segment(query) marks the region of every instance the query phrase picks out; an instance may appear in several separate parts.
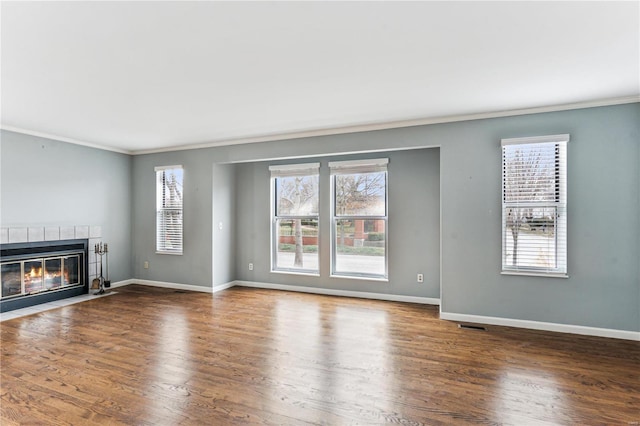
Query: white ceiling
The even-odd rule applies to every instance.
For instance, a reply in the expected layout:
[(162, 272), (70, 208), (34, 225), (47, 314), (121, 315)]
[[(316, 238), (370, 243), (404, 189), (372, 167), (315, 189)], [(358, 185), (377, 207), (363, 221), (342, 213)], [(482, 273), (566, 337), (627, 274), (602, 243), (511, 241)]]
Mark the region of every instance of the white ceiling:
[(202, 144), (215, 145), (281, 137), (287, 133), (421, 119), (446, 119), (451, 117), (595, 101), (640, 97), (640, 2), (206, 2), (1, 2), (1, 127), (135, 153)]

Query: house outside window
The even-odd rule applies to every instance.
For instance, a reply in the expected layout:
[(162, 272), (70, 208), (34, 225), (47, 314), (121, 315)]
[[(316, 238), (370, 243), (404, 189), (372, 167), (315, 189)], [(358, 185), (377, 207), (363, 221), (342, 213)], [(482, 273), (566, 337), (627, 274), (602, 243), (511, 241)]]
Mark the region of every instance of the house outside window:
[(319, 274), (319, 245), (318, 241), (319, 223), (319, 171), (320, 163), (304, 163), (306, 164), (282, 165), (270, 166), (272, 195), (272, 272), (287, 272), (307, 274)]
[(548, 136), (506, 139), (502, 139), (502, 273), (554, 276), (567, 276), (567, 146), (569, 135)]
[(388, 159), (365, 160), (329, 162), (332, 184), (332, 275), (337, 276), (386, 280), (388, 276), (387, 247), (388, 236), (387, 215), (387, 169)]
[(172, 166), (163, 166), (155, 168), (156, 176), (156, 252), (160, 254), (170, 254), (179, 255), (183, 254), (183, 181), (184, 175), (182, 166), (178, 165)]

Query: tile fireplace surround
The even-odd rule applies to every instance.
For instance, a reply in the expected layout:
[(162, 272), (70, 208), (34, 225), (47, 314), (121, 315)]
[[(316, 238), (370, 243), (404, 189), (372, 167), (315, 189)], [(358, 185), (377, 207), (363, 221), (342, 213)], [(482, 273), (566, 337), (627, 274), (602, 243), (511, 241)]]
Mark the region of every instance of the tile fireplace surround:
[(99, 266), (97, 257), (94, 252), (94, 246), (102, 241), (102, 227), (99, 225), (80, 225), (70, 226), (28, 226), (4, 227), (0, 228), (0, 244), (28, 243), (49, 242), (68, 240), (88, 240), (87, 268), (88, 282), (90, 282), (99, 275)]

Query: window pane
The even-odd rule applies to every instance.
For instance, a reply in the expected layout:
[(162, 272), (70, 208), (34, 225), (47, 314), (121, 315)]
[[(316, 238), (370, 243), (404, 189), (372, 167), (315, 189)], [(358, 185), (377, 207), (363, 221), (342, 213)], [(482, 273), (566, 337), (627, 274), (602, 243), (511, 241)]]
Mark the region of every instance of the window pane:
[(0, 270), (0, 279), (2, 283), (2, 297), (5, 297), (13, 295), (20, 294), (22, 291), (21, 282), (22, 284), (21, 271), (21, 263), (9, 263), (7, 264), (2, 264)]
[(318, 202), (319, 198), (318, 183), (319, 179), (318, 175), (313, 175), (309, 176), (299, 176), (279, 177), (275, 179), (276, 191), (276, 215), (281, 216), (285, 215), (292, 216), (311, 216), (318, 215)]
[(559, 154), (557, 144), (540, 144), (528, 145), (519, 145), (507, 146), (503, 147), (504, 202), (515, 202), (558, 201), (559, 193), (558, 170)]
[(157, 209), (166, 208), (182, 208), (183, 180), (183, 168), (176, 168), (174, 169), (167, 169), (156, 172), (158, 181), (157, 184)]
[(362, 173), (335, 175), (335, 216), (386, 216), (386, 172), (371, 172), (369, 173)]
[(79, 256), (72, 256), (64, 258), (63, 285), (69, 285), (76, 284), (80, 282), (79, 277)]
[(534, 208), (506, 208), (504, 214), (506, 218), (505, 227), (505, 243), (504, 262), (506, 268), (512, 267), (517, 268), (522, 267), (548, 269), (557, 268), (556, 229), (557, 207), (536, 207)]
[(32, 293), (40, 291), (43, 289), (42, 271), (42, 261), (36, 260), (38, 261), (28, 261), (24, 262), (24, 275), (25, 293)]
[(335, 237), (335, 252), (334, 273), (342, 273), (386, 277), (385, 249), (386, 229), (386, 220), (338, 219), (335, 223), (334, 233)]
[(162, 252), (177, 253), (182, 253), (183, 235), (183, 230), (182, 226), (183, 222), (183, 214), (182, 210), (175, 210), (162, 210), (158, 212), (157, 219), (158, 232), (157, 233), (157, 250)]
[(275, 269), (298, 270), (302, 270), (310, 272), (318, 272), (319, 268), (318, 255), (318, 218), (311, 219), (289, 219), (285, 220), (277, 219), (275, 223), (277, 236), (277, 249), (275, 263)]
[(61, 286), (62, 266), (62, 258), (56, 258), (52, 259), (45, 259), (44, 284), (45, 288), (49, 289), (52, 288), (56, 288)]
[(503, 241), (502, 268), (506, 271), (565, 274), (567, 270), (566, 163), (568, 134), (525, 139), (532, 140), (540, 139), (537, 143), (516, 139), (502, 139), (502, 155), (503, 159), (502, 214)]
[(156, 250), (161, 253), (182, 254), (183, 244), (183, 187), (184, 171), (179, 165), (174, 168), (167, 168), (156, 171), (157, 177), (157, 197), (156, 238)]

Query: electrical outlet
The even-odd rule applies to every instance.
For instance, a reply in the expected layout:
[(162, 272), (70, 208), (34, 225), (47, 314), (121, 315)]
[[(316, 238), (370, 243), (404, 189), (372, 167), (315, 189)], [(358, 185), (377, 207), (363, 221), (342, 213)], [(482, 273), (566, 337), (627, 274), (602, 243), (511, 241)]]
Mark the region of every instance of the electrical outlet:
[(253, 271), (253, 263), (249, 263), (248, 268), (250, 271)]
[(144, 263), (144, 269), (149, 269), (149, 263), (150, 262), (146, 261)]
[(424, 282), (424, 278), (423, 274), (419, 273), (418, 275), (417, 273), (417, 281), (418, 283), (422, 283)]

